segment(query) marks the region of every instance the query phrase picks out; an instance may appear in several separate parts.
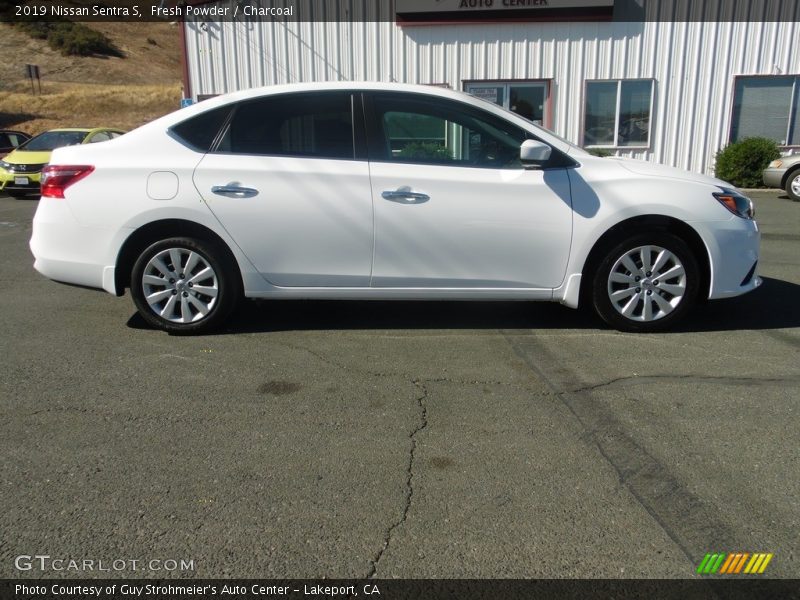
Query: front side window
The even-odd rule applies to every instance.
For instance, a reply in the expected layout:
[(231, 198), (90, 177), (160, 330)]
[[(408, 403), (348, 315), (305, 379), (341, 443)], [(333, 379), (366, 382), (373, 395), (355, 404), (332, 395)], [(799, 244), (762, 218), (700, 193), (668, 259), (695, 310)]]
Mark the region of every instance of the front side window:
[(750, 137), (766, 137), (783, 146), (800, 144), (800, 76), (770, 76), (768, 77), (740, 77), (736, 80), (730, 141), (734, 142)]
[(613, 80), (609, 81), (587, 81), (584, 120), (584, 146), (631, 147), (648, 147), (650, 143), (651, 119), (653, 92), (653, 80)]
[(350, 92), (325, 92), (313, 94), (293, 94), (265, 97), (250, 101), (243, 102), (237, 106), (227, 131), (220, 142), (217, 151), (244, 154), (333, 159), (353, 159), (355, 155), (351, 96)]
[(484, 168), (521, 168), (519, 157), (520, 144), (527, 138), (525, 131), (490, 115), (485, 115), (469, 107), (442, 100), (378, 95), (375, 99), (375, 111), (382, 146), (376, 153), (378, 157), (388, 161)]

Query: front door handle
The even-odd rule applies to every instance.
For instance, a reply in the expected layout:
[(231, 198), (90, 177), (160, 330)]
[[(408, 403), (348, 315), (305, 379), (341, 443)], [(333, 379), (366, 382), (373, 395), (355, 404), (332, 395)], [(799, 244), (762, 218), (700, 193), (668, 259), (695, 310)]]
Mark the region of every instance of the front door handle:
[(258, 190), (251, 188), (243, 187), (231, 184), (223, 186), (213, 186), (211, 189), (212, 193), (217, 195), (235, 198), (249, 198), (258, 195)]
[(426, 202), (430, 200), (430, 196), (424, 193), (414, 192), (409, 189), (404, 189), (403, 188), (396, 190), (387, 190), (382, 192), (382, 198), (390, 201), (411, 204), (417, 204)]

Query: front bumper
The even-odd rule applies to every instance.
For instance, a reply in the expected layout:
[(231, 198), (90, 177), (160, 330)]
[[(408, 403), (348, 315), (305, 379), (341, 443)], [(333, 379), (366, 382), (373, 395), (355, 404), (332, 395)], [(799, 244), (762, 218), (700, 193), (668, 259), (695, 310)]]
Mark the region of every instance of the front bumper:
[(706, 223), (691, 223), (700, 233), (706, 244), (709, 255), (711, 270), (711, 277), (709, 299), (718, 299), (738, 296), (754, 290), (762, 284), (757, 272), (760, 250), (760, 233), (756, 221), (733, 217), (729, 221)]
[(774, 188), (783, 188), (782, 180), (786, 173), (786, 169), (780, 168), (782, 169), (765, 169), (762, 174), (764, 184), (769, 187)]
[(0, 172), (0, 191), (15, 191), (35, 193), (40, 192), (41, 172), (21, 173), (12, 172), (2, 169)]

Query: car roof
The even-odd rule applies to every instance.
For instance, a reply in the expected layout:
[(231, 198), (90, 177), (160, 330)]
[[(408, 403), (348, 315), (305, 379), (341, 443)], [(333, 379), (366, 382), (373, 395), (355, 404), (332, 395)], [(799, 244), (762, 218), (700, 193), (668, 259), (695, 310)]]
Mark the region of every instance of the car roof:
[(462, 99), (467, 98), (475, 98), (465, 93), (443, 86), (386, 82), (362, 81), (330, 81), (328, 82), (319, 82), (284, 84), (246, 89), (222, 95), (203, 101), (197, 105), (209, 106), (217, 101), (222, 104), (232, 101), (283, 93), (311, 91), (359, 90), (370, 91), (402, 91)]

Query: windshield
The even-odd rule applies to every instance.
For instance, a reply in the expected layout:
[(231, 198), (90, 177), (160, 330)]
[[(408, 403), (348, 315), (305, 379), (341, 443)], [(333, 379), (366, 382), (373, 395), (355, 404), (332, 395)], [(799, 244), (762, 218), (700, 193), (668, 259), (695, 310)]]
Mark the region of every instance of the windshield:
[(50, 151), (61, 147), (81, 144), (86, 136), (86, 132), (80, 131), (48, 131), (33, 138), (19, 147), (20, 150), (31, 151)]

